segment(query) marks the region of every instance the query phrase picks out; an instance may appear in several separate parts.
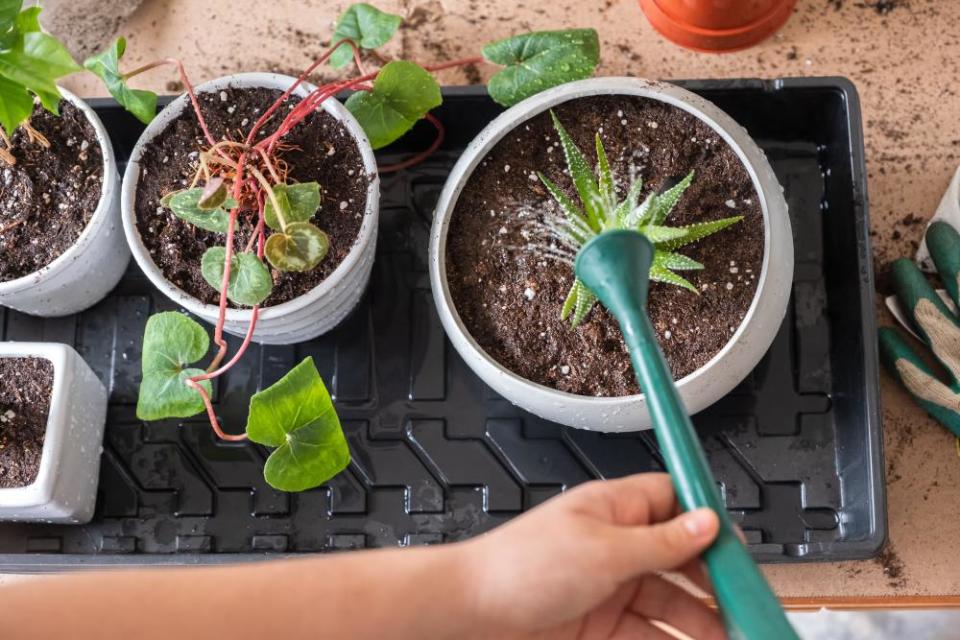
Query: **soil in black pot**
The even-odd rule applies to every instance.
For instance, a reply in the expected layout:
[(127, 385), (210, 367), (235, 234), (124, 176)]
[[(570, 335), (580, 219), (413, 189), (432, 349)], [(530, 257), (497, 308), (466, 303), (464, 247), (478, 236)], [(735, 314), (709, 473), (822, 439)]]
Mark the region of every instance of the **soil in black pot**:
[(37, 105), (29, 122), (49, 143), (48, 147), (30, 138), (24, 127), (18, 128), (11, 139), (12, 146), (9, 150), (17, 161), (12, 166), (0, 159), (0, 282), (12, 280), (28, 275), (51, 263), (77, 241), (97, 208), (103, 186), (103, 158), (94, 128), (79, 109), (67, 101), (61, 101), (59, 118)]
[[(364, 169), (360, 150), (344, 125), (324, 111), (316, 111), (283, 138), (291, 148), (279, 155), (289, 166), (289, 182), (319, 182), (322, 196), (320, 209), (311, 221), (329, 235), (330, 247), (327, 256), (314, 270), (304, 273), (272, 272), (275, 288), (262, 306), (273, 306), (297, 298), (320, 284), (347, 256), (357, 238), (366, 206), (366, 194), (371, 178)], [(168, 280), (205, 303), (218, 303), (218, 293), (203, 279), (200, 268), (202, 256), (209, 247), (224, 245), (225, 235), (202, 230), (181, 220), (158, 203), (165, 194), (188, 187), (196, 171), (198, 151), (208, 146), (192, 109), (188, 108), (148, 145), (142, 158), (136, 201), (137, 227), (152, 258)], [(243, 140), (254, 123), (282, 93), (277, 90), (228, 88), (224, 91), (201, 93), (198, 97), (207, 125), (215, 139)], [(257, 213), (252, 209), (241, 212), (235, 240), (235, 250), (243, 251), (255, 226)], [(273, 132), (281, 119), (276, 117), (258, 133), (258, 139)], [(280, 115), (300, 101), (292, 96), (281, 110)]]
[(50, 406), (54, 374), (53, 364), (45, 358), (0, 358), (0, 489), (26, 486), (34, 482), (38, 474)]
[[(522, 377), (566, 392), (594, 396), (621, 396), (639, 392), (618, 326), (612, 316), (598, 304), (576, 330), (560, 318), (561, 308), (574, 278), (571, 266), (519, 248), (538, 239), (532, 221), (559, 215), (559, 209), (535, 175), (540, 170), (577, 200), (549, 114), (545, 112), (523, 124), (502, 139), (474, 171), (459, 198), (451, 222), (447, 247), (447, 269), (453, 302), (468, 331), (491, 357)], [(649, 313), (669, 365), (677, 380), (695, 371), (722, 349), (742, 321), (755, 295), (764, 249), (763, 215), (753, 183), (737, 155), (712, 129), (685, 111), (641, 97), (584, 97), (553, 109), (586, 157), (594, 159), (594, 136), (599, 130), (618, 181), (618, 196), (624, 197), (632, 175), (644, 178), (643, 198), (652, 191), (661, 192), (694, 169), (695, 178), (666, 222), (672, 227), (742, 214), (744, 220), (695, 244), (682, 248), (680, 252), (706, 265), (704, 270), (681, 272), (700, 293), (652, 282), (649, 295)]]

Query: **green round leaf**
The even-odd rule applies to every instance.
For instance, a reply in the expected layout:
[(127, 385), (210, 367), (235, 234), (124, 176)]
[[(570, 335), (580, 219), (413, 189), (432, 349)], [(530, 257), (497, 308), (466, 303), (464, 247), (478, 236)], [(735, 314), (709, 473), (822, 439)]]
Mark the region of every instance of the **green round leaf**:
[(366, 133), (374, 149), (384, 147), (400, 137), (431, 110), (439, 106), (442, 101), (440, 87), (432, 75), (414, 63), (406, 61), (393, 61), (384, 66), (374, 81), (372, 91), (360, 91), (352, 94), (345, 105), (357, 119)]
[(327, 254), (329, 247), (329, 239), (326, 233), (310, 223), (306, 222), (297, 222), (288, 225), (285, 231), (273, 234), (267, 240), (265, 246), (265, 256), (272, 266), (281, 271), (303, 272), (311, 270), (319, 264)]
[[(136, 411), (137, 417), (142, 420), (155, 420), (174, 417), (179, 418), (189, 417), (205, 411), (202, 398), (196, 390), (186, 385), (186, 379), (203, 373), (203, 369), (187, 368), (205, 356), (209, 347), (209, 338), (205, 329), (195, 321), (180, 312), (166, 312), (152, 315), (146, 324), (141, 357), (142, 377)], [(200, 383), (208, 394), (212, 393), (212, 386), (208, 380)]]
[(128, 87), (119, 69), (119, 62), (125, 50), (126, 42), (123, 37), (119, 37), (104, 51), (85, 60), (84, 67), (102, 79), (109, 92), (118, 103), (142, 122), (148, 124), (157, 113), (157, 94), (148, 91), (132, 89)]
[[(227, 292), (228, 299), (237, 304), (251, 306), (259, 305), (271, 294), (273, 284), (269, 269), (252, 253), (232, 254), (230, 277)], [(201, 261), (201, 272), (208, 285), (219, 291), (222, 285), (226, 253), (226, 247), (217, 246), (206, 250)]]
[(332, 401), (312, 359), (308, 357), (272, 386), (251, 397), (246, 431), (251, 441), (276, 448), (268, 459), (264, 471), (265, 478), (272, 487), (285, 491), (302, 491), (321, 485), (341, 471), (350, 463), (350, 452)]
[(549, 88), (568, 82), (589, 77), (593, 74), (599, 62), (599, 37), (594, 29), (572, 29), (559, 31), (545, 31), (523, 34), (487, 44), (483, 49), (483, 56), (489, 61), (506, 67), (491, 78), (488, 84), (489, 93), (494, 100), (505, 106), (511, 106), (524, 99)]
[[(335, 43), (345, 39), (351, 40), (359, 47), (369, 50), (378, 48), (390, 40), (402, 21), (402, 16), (386, 13), (367, 3), (358, 3), (350, 6), (339, 18), (331, 42)], [(333, 68), (339, 68), (349, 63), (353, 58), (353, 50), (348, 44), (341, 44), (328, 60)]]
[[(274, 184), (273, 189), (282, 209), (281, 216), (286, 224), (309, 221), (316, 213), (321, 203), (320, 185), (316, 182), (289, 184)], [(268, 198), (265, 203), (264, 216), (267, 226), (275, 230), (282, 230), (284, 226), (278, 216), (271, 200)]]

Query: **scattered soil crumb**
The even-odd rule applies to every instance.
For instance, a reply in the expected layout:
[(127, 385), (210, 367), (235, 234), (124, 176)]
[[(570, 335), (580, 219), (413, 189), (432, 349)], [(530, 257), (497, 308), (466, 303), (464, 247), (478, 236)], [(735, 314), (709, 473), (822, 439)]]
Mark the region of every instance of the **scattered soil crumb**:
[[(905, 0), (874, 0), (870, 1), (859, 2), (855, 4), (855, 7), (874, 10), (879, 15), (887, 15), (895, 9), (902, 6), (907, 6)], [(839, 0), (834, 0), (838, 5), (841, 4)]]
[(888, 544), (874, 560), (877, 564), (881, 566), (883, 572), (887, 579), (889, 586), (895, 589), (899, 589), (903, 588), (907, 585), (908, 581), (905, 575), (905, 566), (894, 549), (892, 544)]

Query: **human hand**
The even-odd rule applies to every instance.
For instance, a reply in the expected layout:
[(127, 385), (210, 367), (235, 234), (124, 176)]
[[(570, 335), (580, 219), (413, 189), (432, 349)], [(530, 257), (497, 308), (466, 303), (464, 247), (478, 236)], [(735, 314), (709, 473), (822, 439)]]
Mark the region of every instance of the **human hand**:
[(666, 474), (644, 474), (617, 480), (584, 484), (480, 538), (462, 544), (462, 561), (468, 564), (475, 591), (475, 605), (485, 623), (475, 637), (520, 640), (565, 640), (664, 639), (670, 637), (651, 623), (655, 619), (699, 640), (726, 638), (719, 614), (681, 587), (660, 576), (657, 572), (677, 570), (705, 589), (709, 588), (697, 556), (716, 538), (719, 525), (717, 514), (705, 508), (680, 515), (671, 481)]
[[(891, 265), (891, 273), (900, 309), (923, 343), (929, 348), (948, 374), (949, 383), (942, 382), (897, 330), (884, 327), (879, 330), (880, 355), (889, 372), (901, 382), (923, 409), (960, 438), (960, 318), (952, 312), (912, 261), (900, 258)], [(945, 288), (955, 304), (960, 304), (960, 234), (946, 222), (933, 222), (926, 232), (927, 245)]]

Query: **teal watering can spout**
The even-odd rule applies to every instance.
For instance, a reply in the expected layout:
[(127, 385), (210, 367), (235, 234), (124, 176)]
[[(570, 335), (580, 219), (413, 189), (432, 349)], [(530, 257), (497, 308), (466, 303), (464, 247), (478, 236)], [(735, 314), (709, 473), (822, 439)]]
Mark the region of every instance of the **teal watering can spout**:
[(616, 230), (602, 233), (581, 248), (575, 263), (575, 273), (617, 320), (630, 354), (637, 380), (645, 396), (663, 457), (674, 484), (681, 505), (686, 511), (708, 506), (720, 517), (720, 529), (716, 542), (702, 555), (730, 638), (749, 640), (800, 640), (787, 620), (780, 603), (739, 537), (727, 513), (699, 440), (688, 415), (682, 404), (646, 311), (650, 268), (655, 250), (643, 234), (630, 230)]

